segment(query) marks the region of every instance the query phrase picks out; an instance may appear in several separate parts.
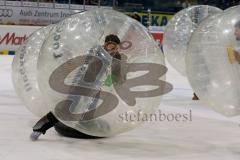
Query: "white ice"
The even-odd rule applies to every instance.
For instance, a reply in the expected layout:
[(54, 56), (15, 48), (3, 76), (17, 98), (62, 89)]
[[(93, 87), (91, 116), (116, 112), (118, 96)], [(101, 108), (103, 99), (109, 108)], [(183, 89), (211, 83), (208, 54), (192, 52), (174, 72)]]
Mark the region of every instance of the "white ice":
[(32, 142), (29, 138), (33, 126), (38, 119), (27, 110), (15, 93), (12, 83), (11, 76), (11, 68), (12, 56), (0, 56), (0, 160), (109, 160), (131, 160), (136, 159), (141, 160), (145, 159), (150, 160), (154, 159), (161, 160), (240, 160), (240, 117), (227, 118), (213, 111), (201, 102), (191, 101), (192, 91), (187, 80), (169, 66), (169, 71), (167, 74), (167, 81), (174, 85), (174, 90), (170, 93), (165, 95), (159, 109), (165, 113), (177, 113), (186, 114), (192, 111), (192, 121), (184, 122), (170, 122), (166, 121), (160, 122), (150, 122), (146, 123), (141, 127), (126, 133), (109, 138), (94, 140), (84, 140), (67, 138), (59, 136), (52, 128), (36, 142)]

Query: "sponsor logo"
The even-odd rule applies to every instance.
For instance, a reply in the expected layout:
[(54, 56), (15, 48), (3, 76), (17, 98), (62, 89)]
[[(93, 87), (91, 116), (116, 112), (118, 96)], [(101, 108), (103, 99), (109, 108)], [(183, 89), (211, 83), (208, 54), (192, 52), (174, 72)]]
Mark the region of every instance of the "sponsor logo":
[(8, 33), (10, 32), (6, 33), (2, 38), (0, 35), (0, 45), (4, 44), (7, 45), (20, 45), (27, 39), (27, 35), (26, 34), (23, 36), (16, 36), (15, 33)]
[(11, 9), (0, 9), (0, 17), (12, 17), (13, 13), (13, 10)]
[[(137, 13), (136, 15), (140, 17), (141, 21), (142, 24), (146, 26), (150, 25), (149, 24), (148, 23), (149, 20), (150, 22), (151, 27), (152, 26), (166, 26), (168, 22), (169, 22), (173, 15), (169, 14), (151, 14), (150, 19), (149, 16), (147, 13)], [(128, 15), (132, 15), (133, 13), (128, 12), (124, 12)]]

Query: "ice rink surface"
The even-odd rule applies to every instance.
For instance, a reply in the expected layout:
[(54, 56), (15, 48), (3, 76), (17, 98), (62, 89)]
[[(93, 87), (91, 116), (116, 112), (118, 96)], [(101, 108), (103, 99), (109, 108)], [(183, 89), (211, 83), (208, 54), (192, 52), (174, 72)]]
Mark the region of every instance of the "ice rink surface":
[(169, 71), (167, 74), (167, 81), (174, 85), (174, 90), (168, 94), (164, 96), (163, 100), (159, 108), (162, 113), (171, 114), (190, 114), (192, 111), (192, 121), (182, 122), (173, 121), (171, 122), (167, 121), (149, 122), (138, 128), (129, 132), (109, 138), (94, 140), (88, 140), (74, 139), (62, 137), (57, 134), (54, 129), (51, 129), (36, 142), (33, 142), (28, 138), (32, 131), (32, 127), (39, 118), (35, 116), (26, 109), (14, 91), (11, 78), (11, 68), (12, 56), (0, 56), (0, 160), (109, 160), (131, 160), (135, 159), (142, 160), (198, 160), (240, 160), (240, 117), (227, 118), (217, 113), (210, 109), (204, 104), (200, 102), (191, 101), (192, 91), (187, 80), (179, 74), (168, 65)]

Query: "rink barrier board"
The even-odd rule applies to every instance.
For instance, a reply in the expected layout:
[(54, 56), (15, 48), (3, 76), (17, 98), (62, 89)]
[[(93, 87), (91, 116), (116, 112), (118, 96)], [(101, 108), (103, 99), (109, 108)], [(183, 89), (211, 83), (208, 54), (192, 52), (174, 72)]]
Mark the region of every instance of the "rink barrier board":
[[(41, 28), (40, 26), (26, 26), (8, 25), (0, 25), (0, 55), (14, 55), (19, 46), (26, 40), (29, 35), (30, 35), (35, 31)], [(163, 39), (163, 35), (164, 27), (159, 27), (153, 26), (155, 27), (150, 27), (149, 29), (152, 34), (153, 37), (158, 43), (160, 47)]]

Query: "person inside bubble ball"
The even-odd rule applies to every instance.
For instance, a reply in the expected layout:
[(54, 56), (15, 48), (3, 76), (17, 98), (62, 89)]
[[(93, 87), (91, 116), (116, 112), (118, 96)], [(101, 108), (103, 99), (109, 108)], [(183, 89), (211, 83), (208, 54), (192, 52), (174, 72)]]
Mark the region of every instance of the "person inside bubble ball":
[(237, 42), (236, 46), (233, 51), (234, 53), (234, 55), (239, 64), (240, 64), (240, 21), (239, 21), (235, 24), (234, 28), (235, 26), (235, 29), (234, 34)]
[(121, 75), (121, 66), (120, 61), (127, 58), (125, 56), (119, 52), (120, 46), (121, 41), (120, 40), (118, 36), (113, 34), (110, 34), (105, 37), (104, 45), (103, 46), (106, 51), (113, 57), (112, 66), (112, 75), (109, 77), (107, 79), (105, 84), (109, 86), (113, 83), (115, 82), (117, 83), (124, 82), (126, 80), (126, 76)]
[[(49, 112), (49, 113), (40, 119), (33, 128), (33, 132), (31, 136), (32, 141), (33, 140), (37, 140), (40, 135), (45, 133), (49, 128), (54, 127), (57, 132), (61, 135), (66, 137), (79, 138), (92, 139), (99, 138), (103, 138), (101, 137), (97, 137), (85, 134), (73, 128), (67, 126), (58, 120), (52, 112)], [(102, 47), (103, 47), (107, 53), (113, 57), (112, 62), (111, 74), (108, 78), (108, 83), (105, 82), (105, 85), (111, 86), (115, 83), (123, 82), (120, 80), (125, 80), (125, 76), (121, 76), (121, 64), (120, 62), (123, 57), (124, 60), (124, 55), (119, 53), (120, 45), (120, 40), (117, 35), (111, 34), (110, 34), (105, 37), (105, 39), (104, 43)], [(90, 72), (85, 74), (85, 78), (92, 80), (93, 74), (98, 74), (94, 71), (96, 67), (100, 67), (98, 62), (94, 61), (92, 61), (89, 67), (90, 67)], [(95, 121), (89, 125), (88, 123), (85, 124), (89, 127), (93, 127), (97, 126), (107, 130), (109, 129), (108, 123), (102, 120), (97, 120), (99, 121)], [(96, 98), (94, 98), (89, 107), (89, 109), (94, 109), (96, 106), (100, 92), (100, 90), (97, 94), (97, 95), (92, 96)]]

